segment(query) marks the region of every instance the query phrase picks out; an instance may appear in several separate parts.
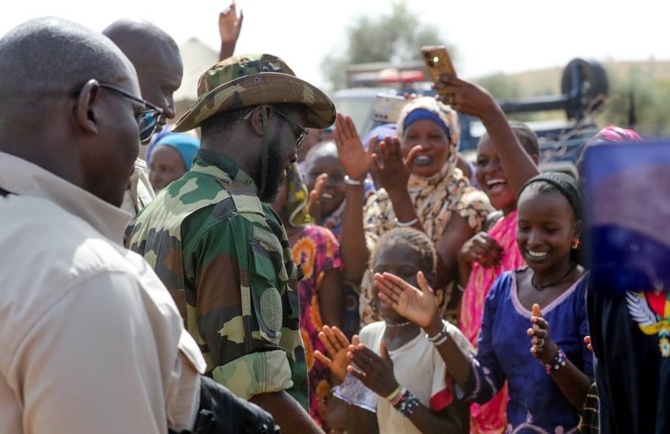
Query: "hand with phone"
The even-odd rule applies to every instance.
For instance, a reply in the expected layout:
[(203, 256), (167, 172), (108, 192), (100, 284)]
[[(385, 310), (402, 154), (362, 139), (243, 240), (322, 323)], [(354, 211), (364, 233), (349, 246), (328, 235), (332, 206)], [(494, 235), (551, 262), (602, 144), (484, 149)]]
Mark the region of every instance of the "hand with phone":
[(421, 48), (421, 56), (428, 70), (435, 88), (444, 103), (450, 105), (450, 99), (453, 95), (446, 91), (437, 87), (441, 77), (446, 75), (456, 77), (456, 72), (448, 51), (445, 46), (425, 46)]
[[(450, 104), (454, 109), (461, 113), (477, 117), (484, 121), (493, 117), (504, 116), (501, 108), (493, 96), (485, 89), (475, 84), (453, 76), (444, 75), (439, 78), (435, 87), (439, 94), (438, 98), (446, 104)], [(445, 102), (442, 95), (451, 95), (448, 102)]]

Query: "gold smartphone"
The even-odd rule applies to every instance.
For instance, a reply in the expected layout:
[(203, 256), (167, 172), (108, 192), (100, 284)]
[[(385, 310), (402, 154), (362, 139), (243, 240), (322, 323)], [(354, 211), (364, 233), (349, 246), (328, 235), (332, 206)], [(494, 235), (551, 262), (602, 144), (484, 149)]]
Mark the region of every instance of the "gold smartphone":
[(456, 76), (456, 72), (449, 54), (445, 46), (425, 46), (421, 48), (421, 55), (434, 84), (438, 83), (440, 74), (448, 74)]

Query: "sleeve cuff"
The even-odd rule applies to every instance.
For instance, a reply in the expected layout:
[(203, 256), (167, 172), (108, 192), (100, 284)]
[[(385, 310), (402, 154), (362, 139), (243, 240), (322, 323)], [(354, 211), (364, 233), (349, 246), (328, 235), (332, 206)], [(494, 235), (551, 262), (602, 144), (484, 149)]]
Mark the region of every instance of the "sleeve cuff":
[(281, 350), (270, 351), (247, 354), (227, 364), (215, 368), (212, 372), (212, 376), (215, 381), (225, 386), (238, 396), (244, 399), (248, 399), (257, 394), (276, 392), (293, 388), (292, 373), (285, 352)]

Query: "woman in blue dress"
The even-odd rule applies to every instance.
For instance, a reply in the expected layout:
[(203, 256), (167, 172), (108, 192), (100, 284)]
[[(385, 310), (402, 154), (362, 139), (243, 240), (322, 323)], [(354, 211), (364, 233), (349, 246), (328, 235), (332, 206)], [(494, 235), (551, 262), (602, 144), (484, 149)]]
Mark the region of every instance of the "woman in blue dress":
[(503, 273), (495, 282), (486, 300), (477, 356), (469, 357), (458, 348), (440, 323), (434, 295), (422, 275), (418, 277), (419, 290), (394, 276), (386, 274), (375, 276), (375, 283), (380, 291), (379, 298), (405, 317), (415, 322), (425, 330), (427, 339), (436, 344), (461, 392), (462, 399), (484, 404), (492, 398), (507, 380), (509, 386), (508, 423), (507, 432), (564, 434), (577, 432), (579, 413), (593, 379), (593, 357), (582, 341), (588, 334), (586, 307), (586, 272), (577, 259), (582, 223), (582, 203), (576, 181), (571, 176), (555, 173), (544, 173), (529, 180), (519, 192), (518, 209), (517, 244), (528, 266), (517, 270)]

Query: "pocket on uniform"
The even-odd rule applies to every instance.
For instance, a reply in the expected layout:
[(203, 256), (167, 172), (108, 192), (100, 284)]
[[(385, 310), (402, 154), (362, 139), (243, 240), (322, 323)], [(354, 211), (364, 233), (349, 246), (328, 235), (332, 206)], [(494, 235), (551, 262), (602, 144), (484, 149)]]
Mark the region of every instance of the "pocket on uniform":
[(252, 336), (256, 339), (261, 339), (279, 345), (284, 319), (283, 303), (280, 289), (284, 284), (280, 278), (282, 273), (287, 274), (283, 267), (281, 250), (275, 250), (275, 246), (257, 239), (252, 239), (249, 251), (250, 274), (249, 278), (250, 286), (248, 293), (252, 309), (252, 314), (256, 320), (252, 325)]

